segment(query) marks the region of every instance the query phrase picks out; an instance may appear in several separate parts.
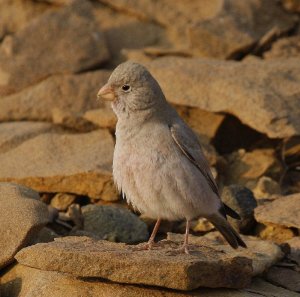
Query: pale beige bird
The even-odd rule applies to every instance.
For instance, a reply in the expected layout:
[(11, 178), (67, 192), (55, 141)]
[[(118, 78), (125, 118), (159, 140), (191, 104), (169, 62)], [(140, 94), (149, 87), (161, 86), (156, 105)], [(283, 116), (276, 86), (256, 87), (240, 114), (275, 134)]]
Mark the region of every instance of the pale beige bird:
[(159, 85), (146, 68), (139, 64), (132, 62), (125, 62), (117, 67), (111, 75), (106, 85), (102, 87), (98, 93), (98, 97), (112, 102), (112, 107), (118, 119), (116, 127), (116, 142), (113, 160), (113, 176), (118, 189), (137, 210), (146, 215), (157, 220), (153, 231), (147, 244), (147, 248), (151, 249), (162, 218), (170, 221), (186, 219), (186, 230), (183, 251), (188, 252), (189, 221), (201, 217), (207, 218), (221, 233), (233, 248), (240, 246), (246, 247), (245, 243), (227, 221), (226, 214), (239, 220), (239, 215), (221, 201), (217, 185), (211, 173), (209, 165), (203, 154), (201, 147), (195, 134), (179, 116), (173, 107), (169, 105)]

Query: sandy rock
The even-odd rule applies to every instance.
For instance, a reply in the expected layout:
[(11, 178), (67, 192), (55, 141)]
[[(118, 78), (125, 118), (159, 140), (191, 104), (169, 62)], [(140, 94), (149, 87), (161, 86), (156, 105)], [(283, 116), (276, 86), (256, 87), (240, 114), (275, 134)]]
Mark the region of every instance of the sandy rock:
[(53, 115), (52, 113), (54, 108), (72, 113), (83, 113), (87, 110), (95, 108), (102, 108), (106, 105), (103, 102), (96, 100), (96, 95), (100, 86), (104, 85), (109, 77), (109, 73), (106, 71), (97, 71), (74, 75), (55, 75), (41, 82), (18, 93), (4, 97), (0, 97), (0, 121), (32, 120), (51, 121)]
[(82, 211), (84, 219), (84, 231), (86, 231), (95, 234), (99, 238), (111, 241), (128, 243), (130, 244), (140, 242), (147, 241), (149, 236), (146, 224), (130, 211), (119, 207), (94, 205), (91, 204), (86, 206), (82, 207)]
[(271, 48), (269, 51), (265, 52), (263, 56), (264, 56), (265, 59), (284, 58), (296, 57), (300, 57), (300, 35), (289, 37), (288, 37), (280, 39), (273, 43)]
[(191, 106), (212, 112), (224, 112), (229, 113), (239, 118), (241, 122), (260, 132), (267, 134), (270, 138), (282, 138), (300, 134), (299, 110), (300, 110), (298, 95), (300, 91), (300, 67), (299, 59), (295, 58), (280, 60), (280, 59), (245, 62), (222, 61), (194, 58), (184, 58), (167, 57), (154, 60), (147, 65), (149, 69), (160, 84), (168, 100), (174, 104)]
[(75, 201), (76, 197), (76, 195), (67, 193), (57, 193), (51, 200), (51, 206), (61, 211), (67, 210), (68, 207)]
[(283, 243), (291, 239), (295, 236), (295, 233), (291, 229), (284, 227), (276, 225), (270, 225), (258, 224), (255, 230), (255, 233), (262, 239), (267, 240), (278, 243)]
[(272, 199), (278, 195), (282, 194), (281, 193), (280, 185), (276, 181), (271, 178), (266, 176), (262, 176), (258, 181), (256, 186), (253, 190), (253, 192), (255, 196), (256, 199)]
[(240, 216), (242, 220), (236, 220), (228, 217), (229, 222), (240, 232), (244, 233), (250, 230), (253, 226), (255, 222), (254, 219), (254, 209), (256, 208), (257, 204), (252, 192), (252, 191), (245, 187), (238, 185), (231, 185), (223, 188), (222, 194), (221, 198), (224, 203), (236, 211)]
[(23, 143), (14, 149), (0, 155), (1, 172), (0, 173), (0, 181), (12, 181), (26, 185), (40, 192), (65, 192), (83, 195), (87, 195), (93, 198), (100, 198), (103, 191), (107, 193), (114, 192), (107, 189), (112, 187), (111, 178), (112, 157), (114, 144), (112, 136), (105, 130), (98, 130), (90, 133), (74, 134), (68, 134), (46, 133), (38, 136)]
[(32, 1), (14, 0), (15, 1), (7, 0), (1, 0), (0, 5), (1, 16), (0, 23), (0, 41), (5, 35), (13, 33), (21, 29), (33, 19), (47, 10), (52, 8), (42, 3), (36, 3)]
[(281, 2), (284, 8), (288, 11), (293, 12), (298, 12), (299, 14), (300, 10), (300, 1), (298, 0), (281, 0)]
[[(243, 250), (242, 248), (235, 250), (231, 248), (219, 232), (210, 232), (203, 236), (196, 236), (190, 235), (189, 241), (192, 246), (196, 245), (200, 246), (208, 246), (215, 250), (223, 253), (230, 257), (243, 257), (247, 258), (252, 261), (252, 265), (253, 269), (252, 274), (253, 276), (258, 275), (266, 271), (269, 267), (273, 265), (283, 258), (284, 255), (279, 246), (273, 243), (256, 238), (258, 237), (248, 236), (241, 236), (249, 248)], [(184, 235), (180, 234), (168, 233), (167, 239), (176, 242), (183, 242)]]
[[(194, 289), (201, 286), (212, 287), (225, 287), (240, 288), (249, 285), (252, 271), (251, 261), (243, 257), (232, 257), (226, 254), (217, 252), (210, 247), (205, 246), (197, 247), (191, 255), (186, 255), (172, 250), (179, 247), (179, 244), (163, 241), (155, 249), (148, 251), (135, 251), (136, 246), (129, 246), (124, 244), (105, 241), (97, 241), (84, 237), (66, 237), (47, 244), (38, 244), (22, 250), (16, 257), (20, 264), (40, 269), (69, 273), (75, 276), (90, 277), (99, 277), (117, 282), (132, 284), (143, 284), (185, 290)], [(64, 261), (67, 257), (68, 261)]]
[(153, 22), (147, 22), (139, 19), (132, 15), (115, 12), (111, 7), (100, 4), (95, 1), (93, 4), (93, 10), (95, 18), (104, 34), (107, 46), (111, 55), (111, 59), (110, 63), (115, 66), (124, 61), (124, 57), (122, 51), (124, 49), (139, 49), (158, 44), (169, 44), (164, 28)]
[(0, 123), (0, 153), (3, 153), (19, 145), (25, 141), (38, 135), (49, 131), (54, 130), (54, 126), (50, 123), (34, 122), (20, 122)]
[(281, 287), (283, 287), (296, 292), (300, 292), (300, 272), (298, 272), (288, 268), (274, 266), (269, 269), (266, 275), (266, 279), (270, 282)]
[(291, 195), (284, 196), (273, 201), (257, 207), (255, 210), (255, 217), (258, 222), (265, 224), (273, 224), (285, 227), (289, 227), (300, 228), (300, 193)]
[(115, 115), (110, 106), (106, 106), (105, 108), (88, 110), (83, 116), (83, 118), (92, 123), (102, 128), (106, 128), (115, 129), (117, 119)]
[(64, 110), (57, 108), (56, 108), (52, 110), (52, 119), (53, 123), (59, 125), (63, 127), (68, 128), (75, 130), (79, 132), (88, 132), (96, 129), (97, 127), (90, 122), (83, 118), (80, 114), (74, 113)]
[(0, 235), (1, 233), (0, 242), (0, 266), (1, 268), (13, 262), (15, 254), (22, 248), (32, 242), (34, 238), (42, 227), (48, 222), (48, 211), (46, 205), (39, 201), (39, 195), (34, 191), (26, 187), (11, 183), (0, 183)]
[(160, 25), (168, 30), (168, 39), (179, 48), (187, 45), (186, 31), (190, 24), (199, 20), (203, 20), (211, 18), (221, 9), (222, 5), (219, 1), (201, 0), (203, 1), (193, 1), (189, 0), (184, 3), (179, 0), (177, 0), (170, 2), (166, 0), (158, 1), (142, 1), (134, 0), (129, 2), (125, 0), (119, 0), (115, 1), (111, 0), (101, 0), (99, 1), (119, 11), (127, 13), (143, 20), (151, 21)]
[[(18, 32), (13, 36), (9, 36), (5, 38), (0, 47), (0, 95), (4, 95), (16, 92), (43, 79), (53, 74), (66, 73), (74, 73), (92, 68), (109, 59), (109, 53), (103, 35), (93, 18), (91, 5), (86, 1), (75, 1), (74, 3), (60, 10), (52, 12), (47, 12), (34, 20), (22, 30)], [(72, 51), (68, 50), (72, 47)]]
[[(257, 293), (251, 293), (251, 290), (259, 290), (265, 294), (260, 296), (271, 297), (280, 297), (284, 296), (295, 297), (299, 295), (289, 291), (272, 285), (264, 281), (257, 279), (248, 289), (244, 290), (227, 289), (223, 288), (219, 289), (212, 289), (202, 288), (189, 292), (185, 292), (145, 286), (126, 285), (109, 282), (97, 279), (95, 280), (77, 278), (72, 276), (52, 271), (43, 271), (25, 266), (18, 263), (10, 269), (2, 278), (2, 284), (0, 287), (0, 295), (12, 297), (30, 297), (34, 296), (45, 297), (80, 297), (84, 296), (97, 297), (189, 297), (257, 297)], [(267, 286), (268, 292), (265, 291)], [(275, 294), (277, 292), (282, 295)]]
[(259, 178), (267, 173), (270, 174), (278, 173), (280, 170), (279, 162), (276, 158), (274, 149), (256, 149), (250, 152), (246, 152), (244, 149), (240, 149), (240, 150), (231, 154), (228, 158), (228, 167), (225, 178), (226, 184), (241, 184), (251, 189), (255, 187)]
[(210, 139), (211, 139), (215, 136), (225, 117), (225, 115), (208, 112), (204, 110), (197, 108), (188, 107), (184, 106), (176, 105), (175, 108), (179, 114), (193, 130), (197, 133)]
[[(285, 31), (293, 27), (296, 19), (282, 11), (272, 0), (262, 4), (258, 0), (244, 1), (242, 2), (231, 0), (224, 1), (220, 0), (209, 1), (205, 0), (199, 1), (187, 1), (183, 2), (179, 0), (170, 2), (165, 0), (161, 1), (141, 1), (135, 0), (130, 2), (123, 0), (99, 0), (117, 10), (131, 14), (143, 19), (153, 21), (167, 29), (169, 40), (178, 48), (191, 48), (195, 54), (216, 57), (227, 57), (254, 44), (258, 39), (273, 27), (277, 26), (280, 32)], [(241, 17), (243, 21), (241, 26)]]
[(261, 2), (256, 0), (246, 1), (223, 1), (223, 5), (222, 9), (214, 18), (199, 22), (189, 29), (190, 46), (194, 53), (200, 56), (219, 58), (239, 58), (241, 54), (249, 52), (251, 48), (264, 36), (271, 30), (276, 28), (278, 35), (282, 32), (286, 32), (295, 25), (296, 18), (282, 11), (274, 1), (270, 0)]

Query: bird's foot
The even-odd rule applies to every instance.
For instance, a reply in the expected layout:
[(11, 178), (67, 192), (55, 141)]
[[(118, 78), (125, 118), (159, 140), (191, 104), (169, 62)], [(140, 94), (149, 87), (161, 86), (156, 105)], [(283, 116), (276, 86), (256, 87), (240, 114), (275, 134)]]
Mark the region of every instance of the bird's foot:
[(149, 242), (140, 244), (139, 245), (134, 247), (133, 250), (135, 251), (139, 251), (150, 250), (157, 244), (154, 242)]
[(180, 253), (188, 254), (189, 256), (190, 252), (189, 247), (187, 244), (183, 244), (180, 248), (174, 250), (177, 252)]

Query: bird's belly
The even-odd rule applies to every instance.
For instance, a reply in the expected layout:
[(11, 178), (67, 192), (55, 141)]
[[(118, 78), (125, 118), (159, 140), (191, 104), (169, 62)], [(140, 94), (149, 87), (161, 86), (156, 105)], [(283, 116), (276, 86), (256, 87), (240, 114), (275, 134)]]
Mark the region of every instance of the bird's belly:
[(114, 158), (113, 175), (118, 188), (125, 194), (127, 201), (131, 203), (137, 210), (146, 215), (153, 218), (160, 218), (169, 220), (190, 219), (215, 212), (219, 206), (218, 198), (211, 190), (197, 168), (193, 166), (191, 167), (189, 161), (180, 152), (176, 151), (166, 154), (152, 150), (146, 149), (126, 154), (126, 149), (115, 153)]

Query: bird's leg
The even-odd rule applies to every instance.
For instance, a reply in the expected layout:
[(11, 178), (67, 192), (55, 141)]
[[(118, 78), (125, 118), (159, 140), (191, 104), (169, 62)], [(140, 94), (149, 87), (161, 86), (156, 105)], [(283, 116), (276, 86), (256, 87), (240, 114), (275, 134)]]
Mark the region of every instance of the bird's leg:
[(151, 235), (147, 243), (147, 248), (150, 249), (152, 248), (154, 243), (155, 237), (159, 228), (161, 221), (161, 219), (158, 219), (156, 222), (155, 226), (154, 227)]
[(184, 242), (182, 247), (182, 251), (184, 251), (184, 253), (189, 254), (188, 241), (189, 232), (190, 222), (189, 220), (186, 220), (186, 229), (185, 233)]

